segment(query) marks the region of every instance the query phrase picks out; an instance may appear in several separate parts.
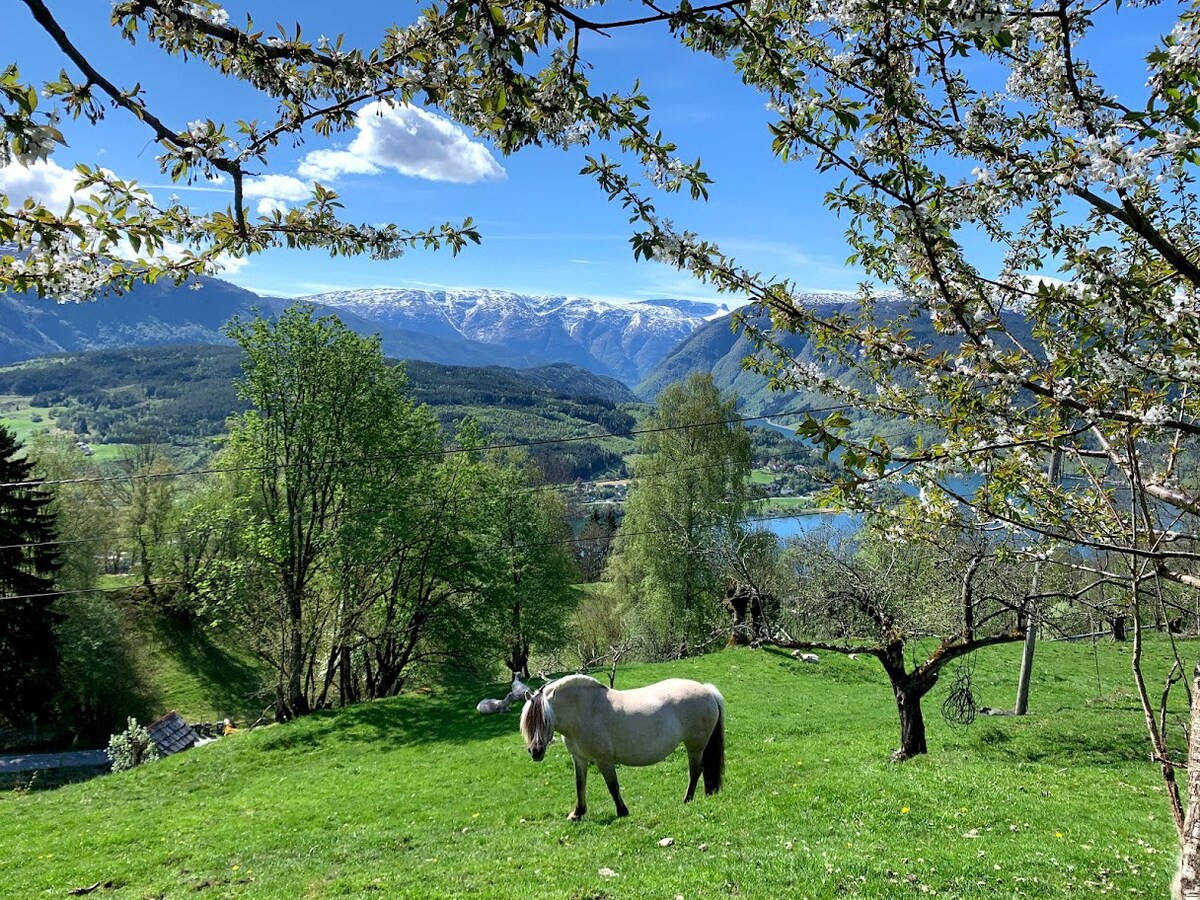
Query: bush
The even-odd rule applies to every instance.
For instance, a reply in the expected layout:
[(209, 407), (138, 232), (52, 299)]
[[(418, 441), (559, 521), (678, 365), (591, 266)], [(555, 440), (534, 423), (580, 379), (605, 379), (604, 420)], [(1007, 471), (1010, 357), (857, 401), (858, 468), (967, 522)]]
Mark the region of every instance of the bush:
[(112, 764), (112, 771), (117, 772), (134, 768), (142, 764), (158, 760), (160, 755), (156, 746), (153, 742), (147, 729), (139, 724), (135, 718), (130, 717), (125, 731), (112, 735), (106, 752)]
[(82, 741), (101, 741), (122, 725), (128, 715), (143, 716), (151, 712), (151, 706), (136, 668), (133, 642), (117, 604), (107, 597), (80, 597), (61, 597), (53, 607), (59, 617), (55, 630), (59, 654), (59, 673), (61, 688), (56, 701), (62, 720)]

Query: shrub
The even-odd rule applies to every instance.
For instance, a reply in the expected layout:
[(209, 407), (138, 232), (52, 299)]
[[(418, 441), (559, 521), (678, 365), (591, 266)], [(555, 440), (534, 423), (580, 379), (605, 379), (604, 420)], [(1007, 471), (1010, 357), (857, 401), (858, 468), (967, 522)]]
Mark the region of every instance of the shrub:
[(112, 735), (106, 752), (111, 762), (113, 771), (117, 772), (134, 768), (144, 763), (155, 761), (161, 757), (147, 729), (139, 724), (135, 718), (130, 717), (125, 731)]

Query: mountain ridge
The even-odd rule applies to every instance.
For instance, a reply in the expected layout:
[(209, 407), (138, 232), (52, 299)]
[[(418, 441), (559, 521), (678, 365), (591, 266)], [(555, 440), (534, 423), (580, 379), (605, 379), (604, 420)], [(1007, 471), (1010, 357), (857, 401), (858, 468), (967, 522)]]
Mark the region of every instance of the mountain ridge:
[(189, 343), (229, 343), (223, 327), (233, 316), (272, 315), (295, 303), (311, 303), (320, 315), (336, 314), (348, 328), (363, 334), (378, 334), (386, 356), (454, 365), (496, 365), (520, 369), (565, 362), (620, 380), (630, 387), (639, 381), (683, 338), (707, 319), (695, 313), (719, 311), (720, 307), (691, 301), (665, 299), (617, 305), (576, 297), (537, 297), (492, 289), (432, 291), (398, 288), (348, 290), (291, 299), (259, 295), (217, 278), (200, 278), (180, 287), (166, 282), (138, 284), (122, 296), (105, 295), (85, 303), (62, 303), (0, 292), (0, 365), (56, 353)]
[(440, 336), (461, 338), (556, 362), (568, 362), (633, 384), (642, 379), (666, 353), (707, 319), (682, 310), (693, 309), (695, 301), (665, 300), (616, 304), (570, 296), (533, 296), (495, 289), (457, 289), (373, 288), (328, 292), (303, 298), (309, 302), (342, 310), (389, 327), (420, 327)]

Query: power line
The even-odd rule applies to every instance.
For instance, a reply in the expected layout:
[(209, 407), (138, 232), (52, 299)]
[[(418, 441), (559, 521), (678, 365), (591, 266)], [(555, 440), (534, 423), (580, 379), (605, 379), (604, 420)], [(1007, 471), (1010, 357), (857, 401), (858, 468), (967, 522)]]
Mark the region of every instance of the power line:
[[(853, 408), (851, 404), (838, 404), (829, 406), (777, 412), (755, 416), (731, 417), (712, 421), (669, 426), (661, 426), (623, 431), (490, 445), (482, 447), (445, 447), (435, 450), (396, 454), (378, 454), (359, 457), (344, 457), (324, 461), (327, 466), (369, 462), (396, 461), (469, 453), (482, 453), (511, 449), (525, 449), (622, 437), (636, 437), (642, 435), (757, 421), (817, 413), (838, 411)], [(278, 470), (301, 466), (302, 462), (280, 463), (273, 464), (220, 467), (183, 471), (136, 473), (108, 476), (94, 476), (60, 479), (33, 479), (25, 481), (0, 483), (0, 489), (123, 482), (133, 480), (153, 480), (169, 478)]]
[[(57, 598), (64, 596), (86, 594), (123, 593), (133, 588), (147, 586), (146, 582), (139, 582), (138, 584), (118, 587), (98, 588), (87, 588), (69, 589), (18, 595), (11, 595), (0, 597), (0, 602), (12, 600)], [(149, 585), (154, 587), (184, 584), (184, 581), (166, 581), (162, 582), (150, 582)]]
[[(98, 543), (110, 540), (120, 540), (109, 535), (19, 543), (0, 545), (0, 551), (30, 549), (42, 547), (65, 546), (86, 543)], [(730, 464), (726, 459), (718, 462), (629, 476), (619, 480), (627, 482), (641, 482), (649, 479), (662, 478), (725, 467)], [(565, 495), (574, 490), (574, 484), (551, 484), (526, 487), (518, 491), (489, 495), (490, 500), (510, 500), (536, 492), (553, 492)], [(435, 509), (462, 508), (470, 501), (465, 495), (459, 494), (453, 497), (428, 499), (408, 504), (408, 508), (419, 509), (426, 508)], [(216, 530), (211, 528), (165, 530), (150, 536), (154, 540), (171, 537), (200, 535)], [(131, 540), (133, 535), (125, 535)]]
[[(144, 582), (118, 587), (72, 589), (20, 595), (8, 595), (0, 597), (0, 603), (12, 600), (54, 598), (67, 595), (121, 593), (141, 587), (156, 587), (180, 585), (187, 582), (177, 580), (158, 582)], [(569, 546), (584, 543), (584, 539), (574, 537), (561, 540), (475, 548), (466, 554), (473, 557), (558, 546)], [(795, 518), (816, 513), (808, 512), (785, 515), (748, 516), (706, 523), (696, 526), (702, 530), (726, 526), (755, 524)], [(669, 529), (658, 528), (624, 532), (618, 530), (613, 534), (628, 537), (669, 533)]]

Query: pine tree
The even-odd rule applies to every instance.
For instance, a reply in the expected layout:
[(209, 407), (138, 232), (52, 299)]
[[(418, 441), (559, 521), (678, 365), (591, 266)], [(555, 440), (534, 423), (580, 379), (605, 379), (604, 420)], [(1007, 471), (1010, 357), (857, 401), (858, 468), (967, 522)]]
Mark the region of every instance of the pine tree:
[(19, 454), (22, 447), (11, 432), (0, 426), (0, 718), (20, 723), (45, 711), (58, 688), (57, 651), (54, 636), (56, 616), (52, 608), (56, 574), (60, 564), (54, 518), (48, 507), (53, 498), (45, 489), (33, 482), (33, 463)]

